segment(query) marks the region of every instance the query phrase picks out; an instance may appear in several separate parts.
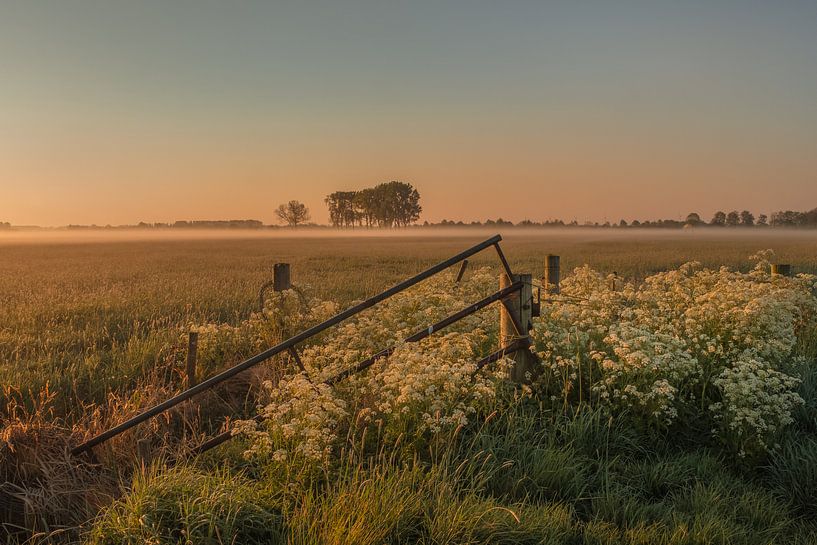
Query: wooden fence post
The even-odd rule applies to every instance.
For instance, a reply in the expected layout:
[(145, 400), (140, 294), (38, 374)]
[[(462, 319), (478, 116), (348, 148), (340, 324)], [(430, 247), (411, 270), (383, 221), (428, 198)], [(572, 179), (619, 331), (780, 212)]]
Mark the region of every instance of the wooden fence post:
[[(500, 307), (500, 346), (506, 346), (516, 339), (527, 339), (531, 324), (533, 306), (532, 279), (532, 274), (515, 274), (511, 280), (505, 272), (500, 274), (499, 282), (500, 290), (508, 287), (514, 282), (522, 281), (524, 285), (519, 291), (509, 296)], [(526, 347), (517, 351), (512, 355), (515, 363), (510, 372), (510, 378), (515, 382), (520, 383), (529, 382), (529, 375), (533, 372), (534, 364), (533, 356)], [(521, 331), (517, 331), (517, 327), (521, 327)]]
[(771, 264), (771, 275), (779, 275), (788, 277), (792, 277), (792, 269), (790, 264)]
[(152, 446), (149, 438), (142, 438), (137, 440), (136, 451), (138, 463), (144, 468), (149, 465), (152, 459)]
[(545, 286), (547, 294), (560, 294), (560, 257), (557, 255), (548, 254), (545, 260), (544, 275), (543, 282)]
[(461, 281), (468, 265), (468, 261), (466, 258), (462, 263), (457, 275), (455, 282), (458, 283)]
[(196, 372), (197, 362), (197, 354), (198, 332), (190, 331), (188, 337), (188, 348), (186, 364), (187, 384), (187, 388), (191, 388), (197, 384)]
[(273, 278), (273, 290), (277, 292), (291, 289), (290, 274), (290, 263), (274, 263)]
[(614, 271), (611, 276), (610, 279), (610, 287), (611, 291), (616, 291), (618, 275), (616, 271)]
[(286, 263), (275, 263), (273, 267), (273, 280), (262, 285), (259, 291), (259, 312), (264, 312), (265, 294), (269, 287), (272, 287), (274, 292), (279, 292), (291, 289), (290, 270), (290, 264)]

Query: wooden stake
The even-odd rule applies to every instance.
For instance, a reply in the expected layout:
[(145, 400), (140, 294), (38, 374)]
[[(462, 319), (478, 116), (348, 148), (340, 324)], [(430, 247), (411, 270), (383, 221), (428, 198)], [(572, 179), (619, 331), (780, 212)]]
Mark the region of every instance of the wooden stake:
[(468, 261), (467, 259), (462, 262), (462, 263), (456, 278), (455, 282), (458, 283), (461, 281), (468, 265)]
[(790, 264), (771, 264), (771, 275), (779, 275), (788, 277), (792, 277), (792, 269)]
[(560, 293), (560, 257), (557, 255), (547, 254), (545, 261), (544, 275), (543, 282), (546, 288), (546, 293), (551, 295)]
[[(500, 305), (500, 346), (505, 347), (516, 341), (521, 340), (526, 344), (529, 340), (528, 333), (532, 327), (531, 321), (533, 307), (532, 274), (515, 274), (511, 280), (506, 273), (501, 273), (499, 279), (500, 289), (506, 288), (514, 282), (522, 281), (524, 285), (520, 291), (511, 295), (505, 300), (506, 304)], [(514, 353), (513, 358), (515, 363), (511, 371), (511, 380), (518, 383), (529, 382), (529, 375), (533, 372), (534, 362), (533, 355), (525, 348)], [(517, 331), (517, 327), (521, 328), (521, 331)]]
[(269, 281), (262, 285), (259, 291), (259, 312), (263, 312), (265, 303), (265, 293), (271, 286), (274, 292), (278, 292), (291, 289), (290, 272), (290, 265), (287, 263), (275, 263), (273, 269), (273, 280)]
[(196, 372), (197, 362), (197, 352), (198, 332), (190, 331), (188, 337), (188, 348), (186, 364), (187, 384), (187, 388), (191, 388), (197, 384)]
[(143, 468), (150, 464), (152, 456), (152, 452), (150, 439), (146, 438), (142, 438), (137, 441), (137, 458), (140, 464)]
[(290, 274), (290, 264), (286, 263), (277, 263), (274, 265), (273, 276), (273, 290), (277, 292), (291, 289)]

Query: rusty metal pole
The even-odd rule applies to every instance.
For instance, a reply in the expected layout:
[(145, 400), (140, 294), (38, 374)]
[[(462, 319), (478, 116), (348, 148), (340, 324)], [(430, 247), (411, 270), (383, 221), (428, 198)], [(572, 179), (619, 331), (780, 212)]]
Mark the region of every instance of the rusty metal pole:
[[(500, 307), (500, 346), (504, 347), (520, 342), (526, 346), (529, 342), (529, 332), (532, 327), (531, 323), (533, 306), (532, 281), (532, 274), (514, 274), (512, 278), (503, 272), (499, 279), (500, 289), (505, 289), (514, 282), (522, 282), (523, 286), (518, 292), (511, 295), (506, 299), (506, 303)], [(515, 352), (513, 358), (515, 363), (510, 372), (510, 377), (514, 382), (521, 383), (529, 382), (534, 366), (534, 357), (526, 348)], [(516, 328), (521, 328), (520, 332)]]

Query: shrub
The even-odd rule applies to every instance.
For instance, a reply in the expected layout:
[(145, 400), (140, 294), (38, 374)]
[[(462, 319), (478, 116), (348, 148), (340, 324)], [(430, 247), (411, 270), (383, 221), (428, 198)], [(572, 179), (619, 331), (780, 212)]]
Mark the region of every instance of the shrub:
[(55, 396), (46, 389), (36, 399), (32, 410), (22, 404), (22, 394), (10, 388), (4, 388), (6, 418), (0, 418), (0, 541), (5, 543), (45, 541), (53, 535), (63, 539), (76, 539), (79, 527), (93, 517), (98, 509), (109, 502), (116, 493), (116, 481), (111, 475), (101, 471), (99, 466), (69, 455), (78, 438), (62, 419), (55, 419), (50, 409)]

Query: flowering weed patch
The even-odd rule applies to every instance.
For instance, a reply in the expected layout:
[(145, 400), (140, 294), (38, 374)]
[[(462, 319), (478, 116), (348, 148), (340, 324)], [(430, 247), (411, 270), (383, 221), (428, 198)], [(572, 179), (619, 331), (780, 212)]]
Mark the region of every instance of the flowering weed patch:
[[(372, 426), (383, 437), (424, 442), (431, 436), (467, 425), (471, 415), (488, 406), (496, 396), (499, 379), (505, 377), (503, 364), (477, 375), (475, 364), (481, 354), (496, 342), (495, 312), (489, 320), (474, 314), (451, 326), (445, 331), (416, 343), (405, 343), (401, 340), (495, 290), (496, 277), (489, 269), (481, 269), (472, 274), (468, 282), (455, 284), (449, 275), (442, 275), (415, 289), (399, 294), (378, 307), (363, 313), (303, 349), (300, 356), (304, 367), (279, 381), (266, 383), (268, 397), (260, 412), (266, 417), (260, 427), (254, 420), (239, 423), (238, 432), (253, 439), (248, 456), (269, 455), (282, 462), (293, 456), (319, 462), (325, 461), (353, 428), (358, 432)], [(378, 362), (365, 373), (354, 375), (330, 387), (323, 382), (393, 344), (395, 349), (391, 356)], [(291, 292), (281, 292), (270, 303), (271, 310), (291, 298)], [(313, 320), (298, 309), (299, 323), (308, 324)], [(323, 302), (317, 308), (335, 310), (334, 305)]]
[(742, 456), (757, 455), (772, 447), (780, 431), (793, 422), (792, 411), (804, 401), (796, 391), (800, 382), (799, 373), (804, 365), (814, 365), (795, 354), (799, 336), (813, 334), (817, 325), (817, 300), (814, 295), (815, 277), (805, 275), (795, 278), (768, 275), (768, 263), (762, 257), (756, 268), (747, 273), (705, 269), (693, 262), (674, 270), (648, 277), (643, 284), (613, 289), (611, 280), (585, 267), (577, 269), (562, 285), (562, 297), (544, 307), (543, 317), (534, 326), (535, 349), (545, 368), (536, 383), (540, 392), (567, 405), (586, 403), (626, 416), (640, 426), (656, 429), (706, 426), (701, 431), (712, 435), (730, 450)]
[[(712, 271), (694, 263), (648, 277), (643, 283), (620, 285), (587, 267), (578, 268), (562, 283), (562, 295), (543, 305), (542, 317), (534, 320), (532, 349), (540, 360), (540, 369), (527, 394), (544, 400), (552, 407), (575, 408), (584, 404), (597, 407), (641, 429), (662, 431), (687, 428), (710, 438), (742, 457), (762, 456), (793, 421), (792, 412), (804, 402), (797, 390), (805, 361), (795, 353), (799, 337), (817, 328), (815, 277), (770, 276), (765, 254), (760, 254), (756, 268), (744, 274), (724, 268)], [(475, 375), (475, 360), (497, 346), (496, 318), (475, 315), (417, 344), (399, 344), (401, 339), (493, 290), (497, 279), (489, 269), (479, 269), (464, 283), (456, 285), (445, 275), (398, 296), (340, 327), (339, 331), (302, 350), (305, 371), (268, 385), (269, 398), (261, 410), (268, 417), (258, 430), (254, 422), (245, 422), (239, 430), (254, 440), (248, 455), (272, 454), (281, 461), (291, 454), (324, 462), (352, 428), (376, 427), (379, 434), (421, 443), (442, 432), (469, 425), (471, 416), (488, 407), (506, 385), (508, 359)], [(394, 353), (367, 371), (330, 387), (320, 383), (393, 343), (399, 343)], [(322, 303), (318, 308), (335, 309), (331, 304)], [(309, 322), (309, 316), (299, 316), (299, 323)]]

